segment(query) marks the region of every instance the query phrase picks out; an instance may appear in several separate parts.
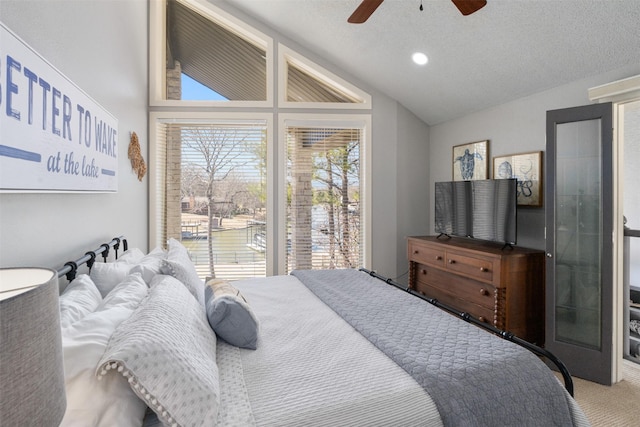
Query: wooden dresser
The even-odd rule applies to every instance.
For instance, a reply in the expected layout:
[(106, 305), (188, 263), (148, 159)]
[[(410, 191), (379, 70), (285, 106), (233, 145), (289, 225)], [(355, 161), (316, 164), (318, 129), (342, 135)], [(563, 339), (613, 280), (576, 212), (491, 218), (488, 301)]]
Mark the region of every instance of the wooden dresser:
[(457, 310), (468, 313), (479, 320), (489, 323), (502, 330), (506, 330), (525, 340), (541, 346), (544, 342), (545, 308), (544, 304), (545, 268), (544, 252), (515, 246), (505, 248), (500, 244), (469, 239), (429, 236), (408, 238), (409, 278), (409, 287), (422, 295), (433, 298)]

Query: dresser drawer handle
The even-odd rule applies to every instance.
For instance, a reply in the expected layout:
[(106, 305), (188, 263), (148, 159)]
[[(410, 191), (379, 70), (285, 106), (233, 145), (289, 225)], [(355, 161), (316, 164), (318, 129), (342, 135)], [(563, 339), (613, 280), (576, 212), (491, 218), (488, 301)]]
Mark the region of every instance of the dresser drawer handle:
[(486, 318), (483, 316), (481, 316), (477, 319), (480, 321), (486, 323)]
[(457, 262), (453, 259), (449, 259), (449, 264), (454, 264)]
[(484, 267), (480, 267), (480, 271), (483, 272), (488, 272), (489, 270), (488, 268)]
[(436, 257), (435, 255), (435, 260), (440, 261), (438, 260), (442, 260), (442, 256), (437, 255)]
[(423, 269), (420, 270), (421, 274), (425, 275), (427, 274), (427, 270)]
[(480, 290), (480, 294), (485, 296), (488, 295), (489, 295), (489, 293), (486, 289), (482, 288)]
[(419, 250), (415, 249), (414, 251), (413, 249), (413, 254), (419, 254)]

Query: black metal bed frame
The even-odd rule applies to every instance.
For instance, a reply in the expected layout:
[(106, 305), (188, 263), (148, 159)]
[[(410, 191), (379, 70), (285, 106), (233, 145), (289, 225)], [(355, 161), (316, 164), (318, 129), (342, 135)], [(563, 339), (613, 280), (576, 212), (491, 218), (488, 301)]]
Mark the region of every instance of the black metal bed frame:
[(510, 332), (499, 329), (489, 324), (480, 321), (466, 312), (462, 312), (440, 302), (436, 299), (424, 296), (417, 292), (375, 272), (361, 267), (359, 270), (371, 276), (421, 299), (441, 309), (500, 337), (523, 347), (537, 355), (546, 358), (557, 367), (563, 378), (567, 392), (573, 397), (574, 393), (573, 381), (569, 372), (563, 362), (559, 360), (556, 356), (547, 350), (520, 338)]
[[(371, 276), (421, 299), (426, 301), (435, 306), (506, 340), (510, 341), (527, 349), (537, 355), (546, 358), (556, 366), (563, 377), (565, 387), (569, 394), (573, 397), (574, 393), (573, 381), (569, 372), (565, 365), (554, 355), (550, 352), (538, 346), (528, 342), (516, 336), (510, 332), (498, 329), (492, 325), (482, 322), (465, 312), (461, 312), (441, 303), (436, 299), (426, 297), (400, 284), (389, 278), (384, 277), (373, 271), (361, 267), (359, 270)], [(113, 238), (110, 242), (101, 245), (95, 250), (86, 252), (83, 256), (74, 261), (65, 262), (64, 267), (57, 270), (58, 278), (65, 276), (68, 281), (75, 279), (77, 273), (78, 267), (85, 263), (90, 270), (93, 265), (97, 256), (102, 255), (104, 263), (106, 262), (111, 248), (115, 249), (115, 258), (118, 259), (118, 251), (122, 242), (124, 252), (128, 249), (128, 245), (127, 240), (122, 236)]]
[(84, 256), (74, 261), (65, 262), (64, 267), (57, 270), (58, 278), (65, 276), (68, 281), (71, 281), (75, 279), (77, 273), (78, 267), (85, 263), (90, 270), (93, 265), (97, 256), (101, 254), (104, 262), (106, 262), (111, 248), (115, 249), (115, 258), (117, 259), (118, 255), (118, 251), (122, 242), (124, 251), (128, 250), (128, 245), (127, 240), (122, 236), (113, 238), (110, 242), (103, 244), (95, 250), (86, 252)]

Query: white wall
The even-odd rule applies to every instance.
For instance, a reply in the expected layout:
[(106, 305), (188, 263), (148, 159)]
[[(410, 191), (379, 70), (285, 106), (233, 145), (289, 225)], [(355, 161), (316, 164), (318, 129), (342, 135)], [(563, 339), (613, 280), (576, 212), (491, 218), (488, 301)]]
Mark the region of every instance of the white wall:
[[(43, 0), (39, 1), (1, 0), (0, 15), (3, 22), (44, 57), (119, 120), (119, 190), (117, 194), (0, 194), (0, 267), (38, 265), (57, 268), (62, 261), (79, 257), (88, 249), (87, 245), (99, 244), (123, 233), (131, 244), (147, 250), (148, 232), (148, 185), (146, 176), (141, 184), (131, 171), (127, 155), (129, 133), (134, 130), (140, 138), (144, 157), (148, 160), (147, 105), (147, 54), (148, 32), (147, 4), (145, 0), (68, 0)], [(428, 150), (428, 127), (394, 100), (335, 68), (320, 57), (227, 6), (221, 6), (252, 25), (371, 94), (373, 98), (372, 160), (373, 186), (372, 266), (381, 274), (394, 278), (406, 271), (406, 234), (422, 233), (423, 214), (427, 204), (427, 193), (421, 190), (426, 177)], [(416, 183), (420, 187), (413, 193), (412, 188)], [(409, 173), (414, 166), (417, 173)]]
[[(131, 244), (146, 249), (148, 237), (148, 187), (146, 177), (141, 184), (131, 171), (126, 151), (131, 130), (139, 135), (145, 158), (148, 152), (147, 119), (147, 2), (143, 0), (29, 0), (1, 0), (0, 19), (10, 28), (119, 120), (119, 192), (114, 194), (0, 194), (0, 266), (42, 265), (56, 268), (62, 260), (75, 258), (91, 244), (106, 241), (118, 234), (126, 234)], [(433, 229), (432, 188), (434, 181), (452, 179), (451, 150), (454, 145), (485, 139), (490, 139), (490, 156), (530, 151), (545, 150), (545, 115), (547, 110), (587, 104), (587, 88), (639, 73), (640, 67), (635, 65), (556, 88), (429, 128), (397, 102), (336, 68), (284, 37), (278, 39), (328, 69), (367, 91), (373, 96), (373, 228), (373, 268), (383, 275), (396, 278), (406, 272), (406, 235), (430, 234)], [(544, 209), (522, 209), (518, 212), (518, 244), (541, 249), (544, 245)], [(249, 23), (272, 36), (274, 32), (248, 19)]]
[[(587, 92), (589, 88), (634, 75), (640, 73), (640, 65), (634, 65), (551, 89), (464, 117), (431, 127), (430, 132), (430, 185), (437, 181), (452, 180), (452, 169), (451, 162), (452, 146), (485, 139), (489, 140), (490, 165), (494, 156), (534, 151), (546, 151), (546, 111), (590, 104)], [(539, 249), (545, 249), (544, 233), (544, 208), (518, 208), (518, 245)], [(434, 212), (430, 212), (430, 229), (434, 228)], [(430, 200), (434, 199), (431, 193)]]
[(118, 235), (125, 235), (131, 245), (147, 250), (148, 225), (147, 178), (140, 182), (132, 171), (127, 155), (130, 132), (135, 131), (139, 137), (145, 159), (148, 153), (147, 130), (147, 52), (148, 24), (146, 0), (41, 0), (1, 0), (0, 5), (0, 18), (4, 24), (114, 116), (118, 119), (119, 171), (118, 192), (106, 194), (0, 194), (0, 267), (25, 266), (30, 265), (58, 268), (63, 261), (79, 258), (87, 250), (96, 248), (102, 243)]

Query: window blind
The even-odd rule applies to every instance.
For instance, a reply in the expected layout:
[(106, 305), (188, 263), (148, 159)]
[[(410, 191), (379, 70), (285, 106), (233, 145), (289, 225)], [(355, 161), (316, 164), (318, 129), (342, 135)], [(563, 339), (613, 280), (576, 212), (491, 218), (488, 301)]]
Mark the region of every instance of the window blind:
[(287, 247), (287, 272), (296, 269), (317, 269), (356, 268), (363, 263), (362, 233), (360, 219), (362, 189), (360, 149), (363, 130), (337, 128), (288, 126), (286, 130), (287, 146), (287, 211), (286, 215)]
[(187, 123), (164, 123), (160, 139), (165, 141), (166, 167), (164, 190), (166, 196), (163, 215), (165, 237), (180, 239), (188, 250), (201, 278), (209, 276), (224, 279), (235, 279), (266, 276), (266, 121), (208, 121)]

